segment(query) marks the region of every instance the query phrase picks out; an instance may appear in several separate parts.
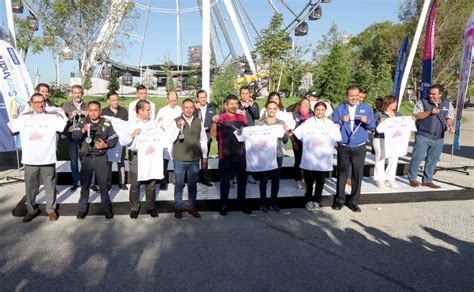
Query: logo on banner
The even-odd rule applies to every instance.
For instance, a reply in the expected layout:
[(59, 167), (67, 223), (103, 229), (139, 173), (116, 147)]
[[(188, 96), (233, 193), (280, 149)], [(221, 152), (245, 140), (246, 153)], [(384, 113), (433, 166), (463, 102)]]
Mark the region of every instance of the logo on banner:
[(20, 65), (19, 59), (18, 58), (15, 52), (12, 48), (7, 48), (7, 50), (12, 60), (15, 65)]

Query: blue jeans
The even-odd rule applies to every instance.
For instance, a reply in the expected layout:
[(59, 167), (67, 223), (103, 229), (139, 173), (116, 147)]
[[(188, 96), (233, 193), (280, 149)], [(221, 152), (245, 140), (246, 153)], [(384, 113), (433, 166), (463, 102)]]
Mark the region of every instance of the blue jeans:
[(199, 177), (199, 161), (179, 161), (173, 160), (174, 165), (175, 187), (174, 191), (175, 211), (183, 211), (182, 193), (183, 195), (184, 182), (186, 174), (188, 179), (188, 199), (189, 209), (195, 209), (196, 205), (197, 188), (197, 184)]
[(435, 140), (426, 137), (421, 135), (416, 135), (415, 141), (412, 154), (412, 158), (410, 162), (408, 174), (408, 180), (416, 180), (420, 164), (422, 160), (426, 157), (424, 170), (422, 182), (427, 183), (432, 182), (437, 162), (441, 154), (444, 142), (443, 138)]
[(70, 160), (70, 164), (71, 172), (73, 177), (74, 185), (78, 185), (78, 184), (80, 180), (80, 176), (78, 158), (78, 149), (79, 145), (76, 141), (69, 139), (68, 140), (68, 147)]

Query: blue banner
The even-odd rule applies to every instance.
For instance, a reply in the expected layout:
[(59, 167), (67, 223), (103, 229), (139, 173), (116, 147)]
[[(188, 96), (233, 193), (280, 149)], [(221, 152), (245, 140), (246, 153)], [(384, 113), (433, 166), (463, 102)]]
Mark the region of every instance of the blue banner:
[[(408, 36), (406, 36), (402, 44), (400, 49), (399, 54), (397, 61), (397, 64), (394, 77), (394, 85), (392, 93), (393, 96), (399, 97), (402, 79), (404, 73), (406, 62), (407, 53), (408, 41)], [(400, 104), (401, 100), (398, 100), (398, 104)]]
[(0, 90), (0, 152), (4, 152), (15, 151), (16, 149), (15, 140), (10, 131), (7, 125), (9, 121), (9, 119), (2, 92)]
[(439, 1), (435, 0), (431, 8), (430, 14), (426, 31), (424, 48), (423, 63), (422, 76), (421, 93), (420, 98), (425, 99), (429, 97), (429, 90), (431, 86), (432, 80), (432, 74), (433, 66), (432, 68), (434, 54), (435, 42), (435, 23), (436, 13)]

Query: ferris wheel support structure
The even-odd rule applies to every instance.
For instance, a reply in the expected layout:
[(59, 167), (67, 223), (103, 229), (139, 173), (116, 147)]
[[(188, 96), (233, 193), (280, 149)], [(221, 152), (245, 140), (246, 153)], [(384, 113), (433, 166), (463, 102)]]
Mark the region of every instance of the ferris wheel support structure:
[(210, 28), (211, 24), (210, 3), (211, 0), (202, 0), (202, 60), (202, 88), (208, 93), (207, 98), (209, 103), (210, 97), (210, 39), (211, 33)]

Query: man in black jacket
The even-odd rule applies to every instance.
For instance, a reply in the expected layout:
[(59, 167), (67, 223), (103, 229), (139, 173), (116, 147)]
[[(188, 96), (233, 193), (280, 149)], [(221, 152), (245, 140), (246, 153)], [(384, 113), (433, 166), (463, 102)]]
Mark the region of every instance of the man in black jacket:
[[(202, 121), (207, 138), (208, 142), (207, 143), (208, 149), (206, 157), (208, 157), (211, 145), (212, 139), (210, 135), (210, 130), (212, 126), (212, 117), (216, 115), (217, 113), (214, 107), (208, 103), (207, 98), (207, 94), (205, 90), (202, 89), (197, 92), (195, 108), (193, 115), (198, 118)], [(201, 159), (201, 165), (200, 182), (207, 186), (213, 186), (210, 175), (208, 169), (208, 159)]]

